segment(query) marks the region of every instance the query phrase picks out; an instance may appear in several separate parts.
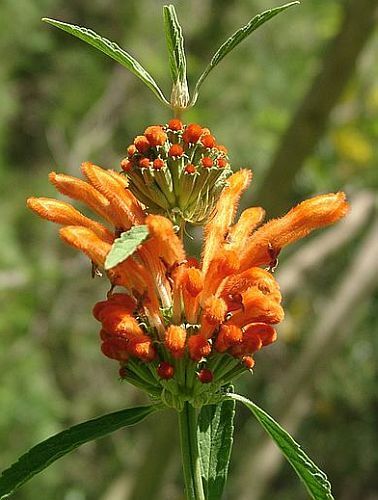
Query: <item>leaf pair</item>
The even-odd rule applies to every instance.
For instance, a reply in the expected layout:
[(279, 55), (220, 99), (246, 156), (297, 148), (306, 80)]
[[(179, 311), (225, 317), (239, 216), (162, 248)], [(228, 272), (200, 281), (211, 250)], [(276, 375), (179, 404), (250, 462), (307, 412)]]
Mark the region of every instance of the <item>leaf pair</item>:
[[(310, 497), (316, 500), (332, 500), (331, 486), (326, 476), (305, 453), (300, 446), (273, 418), (251, 401), (239, 394), (227, 393), (219, 404), (202, 407), (198, 420), (198, 439), (200, 446), (202, 476), (207, 500), (219, 500), (225, 485), (232, 446), (233, 424), (235, 401), (243, 403), (251, 412), (280, 449), (306, 487)], [(163, 405), (156, 404), (148, 406), (136, 407), (115, 412), (74, 426), (49, 438), (31, 449), (0, 476), (0, 500), (7, 497), (28, 480), (58, 459), (85, 443), (105, 436), (121, 428), (134, 425), (150, 414), (162, 409)]]
[(300, 2), (294, 1), (266, 11), (252, 18), (248, 24), (239, 29), (227, 40), (221, 46), (216, 52), (196, 83), (192, 99), (190, 100), (187, 83), (186, 62), (183, 34), (173, 5), (164, 6), (164, 20), (171, 75), (173, 83), (171, 101), (169, 102), (152, 76), (135, 58), (117, 44), (99, 35), (90, 29), (48, 18), (42, 20), (61, 29), (93, 46), (121, 64), (143, 81), (162, 103), (170, 106), (183, 108), (194, 105), (198, 98), (200, 88), (211, 71), (218, 65), (220, 61), (254, 31), (266, 22), (281, 12)]

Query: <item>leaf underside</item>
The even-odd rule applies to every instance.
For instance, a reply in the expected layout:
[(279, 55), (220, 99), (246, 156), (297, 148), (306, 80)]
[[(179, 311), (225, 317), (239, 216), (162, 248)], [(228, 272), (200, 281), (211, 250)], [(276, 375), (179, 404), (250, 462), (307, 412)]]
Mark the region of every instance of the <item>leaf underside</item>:
[(333, 500), (331, 489), (331, 485), (327, 477), (306, 454), (298, 443), (270, 416), (263, 410), (254, 403), (243, 396), (236, 394), (228, 394), (226, 397), (242, 403), (250, 410), (261, 425), (273, 440), (294, 469), (306, 488), (311, 497), (316, 500)]
[(0, 477), (0, 499), (6, 498), (10, 495), (23, 484), (35, 475), (43, 470), (55, 461), (85, 443), (105, 436), (121, 428), (131, 426), (136, 424), (142, 420), (148, 415), (158, 410), (159, 406), (151, 405), (122, 410), (112, 413), (81, 423), (63, 431), (51, 437), (32, 448), (18, 459), (13, 465), (4, 471)]
[(137, 248), (148, 236), (148, 228), (144, 225), (137, 226), (134, 226), (129, 230), (122, 233), (120, 237), (115, 240), (109, 253), (106, 258), (104, 267), (107, 271), (127, 259), (131, 255), (132, 255)]
[(109, 40), (90, 29), (48, 18), (43, 18), (42, 20), (78, 38), (94, 47), (107, 55), (125, 67), (145, 83), (145, 84), (157, 97), (163, 104), (170, 105), (156, 82), (147, 70), (133, 57), (116, 43)]

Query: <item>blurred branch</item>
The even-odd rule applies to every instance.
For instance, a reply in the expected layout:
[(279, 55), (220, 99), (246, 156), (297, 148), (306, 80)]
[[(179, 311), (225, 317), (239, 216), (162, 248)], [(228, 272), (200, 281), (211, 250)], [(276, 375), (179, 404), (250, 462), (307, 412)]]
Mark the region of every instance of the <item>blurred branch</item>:
[[(277, 385), (279, 385), (280, 397), (272, 414), (278, 417), (278, 421), (292, 433), (298, 428), (304, 416), (308, 413), (311, 393), (314, 381), (314, 373), (325, 373), (331, 357), (353, 331), (353, 326), (356, 319), (356, 312), (358, 308), (377, 286), (378, 224), (376, 220), (361, 245), (354, 259), (346, 271), (333, 296), (326, 300), (320, 317), (313, 330), (306, 335), (307, 339), (301, 352), (297, 356), (298, 362), (292, 365), (285, 378), (281, 377)], [(270, 482), (279, 469), (282, 458), (275, 446), (265, 438), (250, 457), (245, 457), (242, 462), (243, 466), (237, 479), (237, 489), (241, 491), (239, 498), (243, 500), (256, 500), (261, 497)], [(254, 474), (253, 493), (249, 483), (251, 470)]]
[[(284, 135), (257, 195), (257, 205), (263, 206), (267, 211), (269, 215), (275, 216), (282, 213), (289, 207), (292, 196), (293, 179), (302, 167), (306, 159), (311, 153), (325, 130), (330, 113), (336, 104), (346, 85), (355, 70), (356, 61), (374, 28), (378, 9), (376, 0), (352, 0), (346, 5), (344, 20), (339, 32), (326, 51), (320, 71), (314, 79), (312, 85), (295, 113)], [(278, 195), (272, 186), (279, 190)]]
[(352, 240), (366, 223), (375, 205), (376, 198), (373, 192), (366, 190), (357, 193), (351, 200), (351, 210), (347, 217), (338, 224), (306, 243), (296, 252), (284, 262), (283, 266), (277, 270), (277, 277), (284, 296), (286, 300), (297, 290), (302, 286), (307, 274), (321, 264), (330, 255), (335, 252), (340, 250), (345, 244)]

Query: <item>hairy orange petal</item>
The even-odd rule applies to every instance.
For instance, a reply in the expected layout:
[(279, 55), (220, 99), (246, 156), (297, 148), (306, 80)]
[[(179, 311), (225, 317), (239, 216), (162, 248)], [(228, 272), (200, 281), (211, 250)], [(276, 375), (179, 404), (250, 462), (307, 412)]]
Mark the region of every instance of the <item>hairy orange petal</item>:
[(228, 235), (228, 240), (230, 248), (239, 251), (244, 248), (244, 246), (248, 238), (256, 228), (261, 224), (263, 220), (265, 215), (265, 211), (260, 207), (252, 207), (243, 211), (238, 221), (235, 225), (230, 228)]
[(204, 277), (204, 288), (201, 299), (202, 303), (211, 295), (217, 293), (218, 289), (224, 280), (229, 276), (235, 273), (239, 270), (239, 258), (236, 252), (225, 248), (221, 248), (214, 257)]
[(219, 324), (224, 321), (227, 310), (227, 306), (224, 300), (220, 298), (214, 296), (210, 296), (205, 302), (202, 313), (200, 334), (206, 338), (210, 338), (215, 329)]
[(222, 290), (222, 296), (232, 296), (240, 294), (253, 286), (257, 287), (264, 295), (269, 295), (280, 303), (281, 297), (278, 283), (274, 278), (271, 273), (263, 269), (257, 267), (253, 267), (241, 273), (231, 276), (226, 282)]
[(222, 325), (216, 339), (215, 345), (215, 349), (219, 352), (224, 352), (228, 349), (234, 345), (238, 345), (242, 342), (243, 336), (242, 330), (238, 327), (234, 325)]
[(301, 203), (292, 209), (285, 215), (281, 218), (272, 220), (265, 224), (252, 235), (249, 243), (242, 253), (241, 260), (241, 267), (243, 270), (252, 266), (269, 265), (283, 247), (300, 239), (306, 236), (315, 229), (335, 223), (347, 213), (349, 207), (344, 193), (340, 192), (316, 196)]
[(241, 327), (254, 322), (262, 322), (270, 324), (278, 323), (283, 320), (284, 314), (282, 307), (276, 300), (272, 300), (269, 296), (264, 295), (257, 287), (252, 287), (242, 293), (242, 301), (243, 309), (233, 313), (232, 317), (228, 320), (227, 324), (232, 324)]
[(129, 229), (132, 224), (142, 224), (144, 220), (144, 214), (141, 206), (134, 196), (127, 190), (123, 188), (119, 180), (107, 171), (99, 167), (88, 162), (82, 163), (82, 170), (89, 181), (96, 189), (108, 199), (114, 212), (115, 219), (120, 226), (125, 229)]
[(164, 217), (159, 215), (148, 215), (145, 220), (148, 227), (151, 238), (146, 242), (146, 246), (161, 257), (167, 264), (171, 266), (177, 262), (183, 261), (185, 258), (185, 253), (182, 242), (174, 232), (173, 225), (171, 221)]
[(32, 198), (27, 199), (27, 206), (41, 217), (50, 221), (63, 225), (74, 225), (86, 227), (90, 229), (105, 241), (112, 243), (115, 237), (101, 224), (86, 217), (77, 210), (71, 205), (62, 201), (50, 198)]
[(110, 204), (107, 198), (98, 191), (90, 184), (82, 180), (68, 175), (51, 172), (49, 175), (49, 179), (59, 192), (73, 199), (83, 202), (94, 211), (113, 224), (114, 221), (111, 215)]
[(206, 272), (220, 245), (224, 243), (229, 226), (232, 224), (238, 205), (241, 194), (246, 189), (250, 182), (252, 177), (251, 171), (243, 169), (230, 176), (227, 181), (228, 185), (223, 190), (217, 203), (214, 216), (205, 228), (205, 244), (203, 254), (203, 270)]
[(86, 254), (95, 264), (102, 267), (103, 266), (107, 255), (112, 245), (98, 237), (92, 230), (82, 226), (67, 226), (60, 229), (60, 235), (63, 240), (70, 245)]

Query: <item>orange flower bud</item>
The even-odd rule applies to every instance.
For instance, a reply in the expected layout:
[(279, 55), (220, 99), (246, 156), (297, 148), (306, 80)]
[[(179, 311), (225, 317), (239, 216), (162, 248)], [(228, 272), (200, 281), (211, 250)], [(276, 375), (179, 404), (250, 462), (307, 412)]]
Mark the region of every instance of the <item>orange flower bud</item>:
[(210, 383), (213, 381), (214, 375), (213, 377), (213, 373), (211, 370), (204, 368), (198, 372), (198, 378), (200, 382), (204, 384)]
[(183, 154), (183, 149), (181, 145), (177, 144), (173, 144), (170, 148), (168, 154), (171, 157), (181, 157)]
[(211, 352), (211, 347), (209, 343), (206, 338), (199, 334), (189, 336), (188, 343), (188, 347), (190, 358), (195, 361), (198, 361), (203, 358), (208, 356)]
[(134, 144), (139, 153), (145, 154), (150, 148), (151, 147), (149, 142), (147, 138), (144, 136), (137, 136), (134, 140)]
[(152, 147), (161, 146), (166, 142), (167, 138), (167, 134), (166, 134), (161, 126), (150, 126), (145, 130), (144, 134), (147, 139), (149, 143)]
[(138, 163), (139, 167), (142, 168), (149, 168), (150, 166), (150, 160), (147, 158), (141, 158)]
[(121, 161), (121, 167), (123, 171), (128, 172), (132, 169), (133, 165), (133, 162), (126, 158)]
[(218, 158), (217, 162), (217, 166), (220, 168), (225, 168), (227, 166), (228, 162), (226, 159), (222, 158)]
[(153, 161), (153, 167), (155, 170), (159, 170), (163, 168), (165, 165), (164, 161), (162, 159), (158, 158)]
[(182, 130), (183, 126), (181, 120), (177, 119), (171, 119), (168, 123), (168, 127), (170, 130), (177, 131)]
[(201, 161), (203, 167), (206, 168), (210, 168), (212, 167), (214, 162), (213, 161), (210, 157), (203, 157)]
[(209, 134), (208, 135), (204, 135), (201, 139), (201, 144), (202, 142), (203, 146), (210, 149), (214, 147), (216, 142), (214, 136), (213, 136)]
[(170, 364), (167, 362), (163, 361), (158, 365), (157, 370), (157, 372), (160, 378), (166, 380), (171, 379), (174, 375), (175, 371), (174, 367)]
[(203, 132), (202, 128), (199, 125), (195, 124), (189, 124), (186, 128), (183, 134), (183, 138), (184, 142), (189, 143), (195, 143), (198, 141), (201, 136)]
[(250, 356), (244, 356), (242, 359), (242, 361), (245, 367), (249, 370), (250, 370), (254, 367), (255, 363), (254, 359)]
[(185, 168), (185, 173), (189, 174), (193, 174), (195, 173), (197, 169), (196, 168), (193, 164), (188, 164)]
[(127, 149), (127, 153), (129, 157), (132, 157), (137, 151), (137, 149), (135, 145), (134, 144), (130, 145)]

